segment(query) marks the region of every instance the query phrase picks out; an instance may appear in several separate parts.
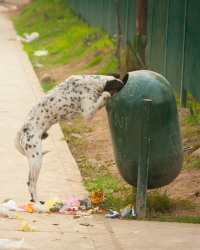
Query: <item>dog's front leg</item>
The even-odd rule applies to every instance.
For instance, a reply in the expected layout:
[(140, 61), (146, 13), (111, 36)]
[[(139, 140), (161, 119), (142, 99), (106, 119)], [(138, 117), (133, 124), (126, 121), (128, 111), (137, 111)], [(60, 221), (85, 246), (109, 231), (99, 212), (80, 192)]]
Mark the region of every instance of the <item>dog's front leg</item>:
[(99, 97), (95, 103), (92, 103), (87, 100), (84, 100), (82, 103), (82, 107), (83, 111), (82, 114), (85, 120), (88, 122), (93, 118), (97, 111), (105, 105), (107, 98), (111, 96), (109, 92), (103, 92), (101, 96)]

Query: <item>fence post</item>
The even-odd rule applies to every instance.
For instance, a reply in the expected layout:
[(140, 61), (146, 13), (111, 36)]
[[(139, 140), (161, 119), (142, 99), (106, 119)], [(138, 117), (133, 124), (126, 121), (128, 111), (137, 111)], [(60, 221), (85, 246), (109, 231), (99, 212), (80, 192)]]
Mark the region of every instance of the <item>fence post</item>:
[(182, 61), (181, 78), (181, 85), (180, 102), (180, 106), (182, 107), (186, 107), (187, 101), (187, 91), (188, 90), (184, 89), (184, 70), (185, 54), (185, 44), (186, 30), (187, 14), (187, 0), (185, 0), (185, 5), (184, 22), (184, 26), (183, 43), (183, 48)]
[(136, 206), (137, 218), (140, 219), (145, 219), (146, 207), (146, 196), (147, 188), (148, 174), (149, 156), (150, 136), (150, 128), (151, 124), (150, 120), (151, 116), (151, 108), (152, 100), (148, 99), (143, 99), (142, 108), (142, 121), (140, 146), (139, 155), (138, 172), (137, 187)]

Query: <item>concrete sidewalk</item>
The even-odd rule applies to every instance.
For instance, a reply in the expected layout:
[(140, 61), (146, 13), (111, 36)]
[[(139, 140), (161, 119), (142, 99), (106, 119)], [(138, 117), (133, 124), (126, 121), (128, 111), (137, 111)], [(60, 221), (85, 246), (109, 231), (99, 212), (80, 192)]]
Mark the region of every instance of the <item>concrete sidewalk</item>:
[[(27, 244), (34, 247), (39, 250), (54, 249), (78, 250), (93, 249), (110, 250), (114, 249), (121, 250), (137, 249), (141, 250), (170, 249), (178, 250), (189, 249), (200, 249), (200, 225), (191, 224), (169, 223), (150, 222), (130, 221), (115, 219), (107, 219), (102, 215), (95, 215), (91, 218), (85, 218), (75, 219), (70, 215), (24, 213), (24, 215), (32, 225), (38, 228), (38, 232), (22, 232), (18, 230), (23, 221), (16, 219), (0, 218), (0, 238), (4, 238), (16, 241), (24, 238)], [(11, 198), (18, 203), (28, 202), (30, 198), (26, 183), (28, 176), (28, 160), (15, 149), (13, 142), (15, 134), (33, 105), (39, 97), (43, 94), (37, 77), (26, 54), (23, 50), (21, 44), (15, 40), (16, 33), (11, 22), (2, 11), (0, 14), (0, 127), (0, 202), (7, 198)], [(64, 198), (70, 195), (79, 195), (81, 198), (88, 195), (81, 182), (81, 176), (76, 163), (71, 154), (65, 141), (62, 140), (63, 136), (59, 126), (55, 124), (50, 130), (50, 135), (43, 145), (43, 150), (50, 150), (52, 151), (43, 157), (43, 163), (38, 182), (38, 195), (40, 200), (46, 200), (53, 196)], [(92, 226), (84, 226), (79, 224), (87, 222)]]

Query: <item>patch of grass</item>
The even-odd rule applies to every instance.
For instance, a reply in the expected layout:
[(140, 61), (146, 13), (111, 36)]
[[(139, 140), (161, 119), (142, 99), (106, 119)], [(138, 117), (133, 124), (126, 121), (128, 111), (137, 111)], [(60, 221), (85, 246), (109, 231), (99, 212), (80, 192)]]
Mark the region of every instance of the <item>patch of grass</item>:
[(185, 119), (185, 123), (186, 125), (191, 124), (199, 123), (200, 121), (200, 114), (194, 114), (192, 115), (188, 114)]
[(148, 220), (150, 218), (158, 220), (164, 215), (166, 215), (166, 217), (174, 211), (183, 210), (190, 210), (195, 208), (195, 204), (189, 200), (188, 199), (184, 199), (176, 198), (177, 199), (172, 198), (168, 195), (166, 191), (164, 192), (159, 191), (161, 190), (152, 190), (154, 191), (149, 191), (147, 195), (147, 216)]
[(197, 137), (198, 135), (199, 132), (200, 134), (200, 127), (194, 126), (188, 128), (187, 129), (184, 134), (185, 136), (189, 136), (193, 135)]
[[(20, 14), (14, 17), (13, 18), (14, 25), (17, 31), (18, 35), (23, 36), (23, 33), (27, 33), (38, 32), (41, 36), (37, 39), (30, 43), (24, 43), (24, 49), (29, 56), (33, 65), (36, 63), (42, 64), (45, 69), (59, 66), (78, 58), (80, 60), (90, 54), (96, 49), (106, 47), (108, 51), (114, 51), (114, 46), (112, 40), (108, 38), (108, 34), (96, 28), (89, 27), (86, 23), (78, 19), (66, 4), (66, 1), (58, 0), (45, 0), (43, 1), (34, 1), (28, 6), (23, 9)], [(89, 63), (84, 68), (89, 68), (97, 64), (102, 60), (101, 56), (97, 56)], [(44, 49), (48, 50), (48, 55), (39, 57), (34, 56), (34, 51), (40, 50)], [(117, 62), (111, 66), (113, 66), (112, 71), (116, 71), (117, 66)], [(108, 63), (109, 65), (109, 57), (107, 57)]]
[(187, 112), (187, 117), (186, 115), (184, 123), (187, 125), (190, 124), (195, 124), (200, 122), (200, 104), (196, 101), (192, 95), (193, 94), (188, 93), (187, 104), (187, 105), (189, 108), (189, 112)]
[(42, 86), (44, 92), (46, 93), (47, 92), (56, 86), (56, 84), (52, 83), (41, 83), (41, 87)]
[(64, 138), (67, 142), (68, 143), (75, 146), (77, 145), (81, 145), (85, 143), (84, 142), (82, 139), (77, 138), (73, 136), (66, 136), (68, 137), (64, 137)]
[(194, 161), (187, 163), (183, 166), (184, 171), (185, 169), (200, 168), (200, 160), (195, 160), (197, 161), (192, 160)]
[(157, 220), (155, 221), (166, 222), (171, 222), (188, 223), (193, 223), (200, 224), (200, 216), (179, 216), (163, 214), (158, 214), (160, 215), (155, 215), (154, 217), (150, 216), (151, 217), (147, 216), (148, 221), (149, 220), (153, 221)]
[(60, 125), (62, 130), (65, 134), (70, 135), (72, 133), (80, 134), (83, 133), (87, 133), (92, 131), (92, 128), (84, 124), (75, 125), (71, 124), (73, 125), (68, 125), (67, 127), (66, 123), (62, 122), (60, 122)]
[(100, 63), (98, 62), (101, 62), (103, 58), (103, 55), (98, 55), (100, 56), (95, 57), (88, 63), (83, 67), (81, 68), (82, 70), (90, 68), (98, 64)]

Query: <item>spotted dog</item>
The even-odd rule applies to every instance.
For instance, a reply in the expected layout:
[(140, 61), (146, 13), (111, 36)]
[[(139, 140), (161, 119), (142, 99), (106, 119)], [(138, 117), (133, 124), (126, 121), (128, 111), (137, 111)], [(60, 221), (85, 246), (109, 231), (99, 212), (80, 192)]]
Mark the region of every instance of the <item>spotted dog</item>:
[(37, 195), (37, 182), (42, 163), (42, 156), (47, 152), (42, 152), (42, 144), (41, 140), (46, 138), (48, 135), (47, 130), (54, 124), (63, 120), (70, 120), (81, 114), (88, 123), (99, 109), (104, 106), (107, 98), (111, 96), (109, 92), (118, 91), (124, 86), (123, 82), (116, 78), (110, 75), (105, 76), (101, 75), (73, 75), (68, 78), (48, 92), (35, 104), (25, 120), (22, 126), (17, 133), (14, 141), (15, 145), (19, 152), (26, 156), (28, 159), (29, 165), (28, 188), (33, 201), (37, 203), (39, 202)]

